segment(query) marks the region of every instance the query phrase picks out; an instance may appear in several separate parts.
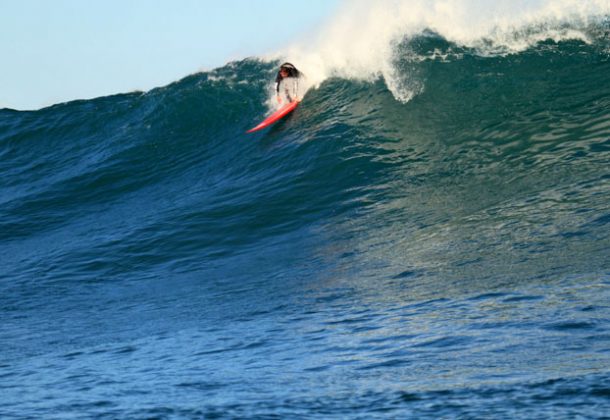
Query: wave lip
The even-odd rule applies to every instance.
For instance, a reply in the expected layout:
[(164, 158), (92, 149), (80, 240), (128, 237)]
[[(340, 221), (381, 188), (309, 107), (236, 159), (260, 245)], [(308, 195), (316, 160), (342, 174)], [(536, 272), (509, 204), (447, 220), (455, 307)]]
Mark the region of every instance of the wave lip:
[(421, 91), (421, 85), (415, 83), (408, 87), (399, 81), (400, 70), (393, 63), (404, 54), (395, 47), (405, 41), (430, 31), (453, 44), (475, 50), (479, 55), (493, 55), (519, 52), (548, 39), (557, 42), (574, 38), (588, 43), (600, 38), (607, 39), (610, 4), (607, 0), (577, 0), (505, 1), (488, 2), (473, 0), (450, 1), (442, 0), (384, 0), (373, 2), (357, 0), (345, 2), (334, 17), (314, 35), (309, 35), (304, 42), (294, 44), (269, 57), (289, 57), (293, 62), (298, 62), (310, 79), (311, 86), (316, 86), (331, 77), (370, 81), (382, 76), (396, 99), (406, 102)]

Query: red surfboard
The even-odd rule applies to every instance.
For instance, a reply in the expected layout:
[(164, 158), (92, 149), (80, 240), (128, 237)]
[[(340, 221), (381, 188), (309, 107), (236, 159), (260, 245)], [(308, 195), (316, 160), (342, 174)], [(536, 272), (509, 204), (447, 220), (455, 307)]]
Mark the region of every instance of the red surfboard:
[(291, 112), (296, 108), (299, 103), (298, 101), (294, 101), (285, 105), (272, 114), (259, 124), (246, 132), (247, 133), (251, 133), (265, 128), (274, 123), (285, 116)]

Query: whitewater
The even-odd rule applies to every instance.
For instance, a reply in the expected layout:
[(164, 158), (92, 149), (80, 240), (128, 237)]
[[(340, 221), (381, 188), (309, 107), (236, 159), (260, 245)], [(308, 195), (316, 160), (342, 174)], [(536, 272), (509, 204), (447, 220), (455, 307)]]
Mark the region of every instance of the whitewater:
[[(329, 21), (281, 51), (231, 62), (151, 90), (62, 103), (35, 111), (0, 110), (0, 418), (566, 418), (608, 418), (610, 389), (610, 10), (609, 1), (415, 1), (346, 2)], [(307, 75), (307, 92), (296, 111), (270, 128), (250, 135), (244, 133), (272, 110), (274, 72), (282, 60), (290, 60)]]

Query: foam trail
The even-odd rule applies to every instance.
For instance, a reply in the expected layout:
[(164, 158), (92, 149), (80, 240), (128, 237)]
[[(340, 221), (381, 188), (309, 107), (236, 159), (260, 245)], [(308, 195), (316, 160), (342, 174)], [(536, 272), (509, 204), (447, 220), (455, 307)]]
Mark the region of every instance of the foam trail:
[(310, 86), (317, 86), (326, 79), (333, 76), (351, 79), (369, 81), (383, 77), (396, 99), (406, 102), (422, 89), (422, 84), (417, 78), (397, 70), (393, 64), (396, 60), (396, 45), (401, 41), (421, 33), (427, 29), (458, 45), (476, 49), (480, 54), (493, 54), (522, 51), (540, 41), (547, 39), (558, 41), (566, 39), (578, 39), (588, 42), (587, 27), (610, 13), (610, 0), (502, 0), (491, 2), (484, 0), (380, 0), (373, 2), (365, 0), (350, 0), (344, 2), (336, 13), (315, 37), (292, 45), (272, 57), (278, 59), (289, 59), (306, 73)]

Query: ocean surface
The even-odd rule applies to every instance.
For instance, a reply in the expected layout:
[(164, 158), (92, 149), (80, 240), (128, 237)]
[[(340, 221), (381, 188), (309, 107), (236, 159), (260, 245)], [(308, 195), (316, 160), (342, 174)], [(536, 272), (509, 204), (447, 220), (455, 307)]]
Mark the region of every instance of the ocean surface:
[(309, 91), (295, 112), (266, 131), (244, 134), (271, 111), (266, 105), (278, 63), (249, 58), (151, 90), (59, 104), (36, 111), (0, 110), (0, 414), (2, 419), (339, 418), (610, 418), (610, 25), (597, 22), (590, 39), (543, 39), (518, 52), (484, 54), (427, 31), (396, 45), (396, 81), (413, 87), (410, 100), (397, 100), (383, 77), (368, 81), (331, 76)]

